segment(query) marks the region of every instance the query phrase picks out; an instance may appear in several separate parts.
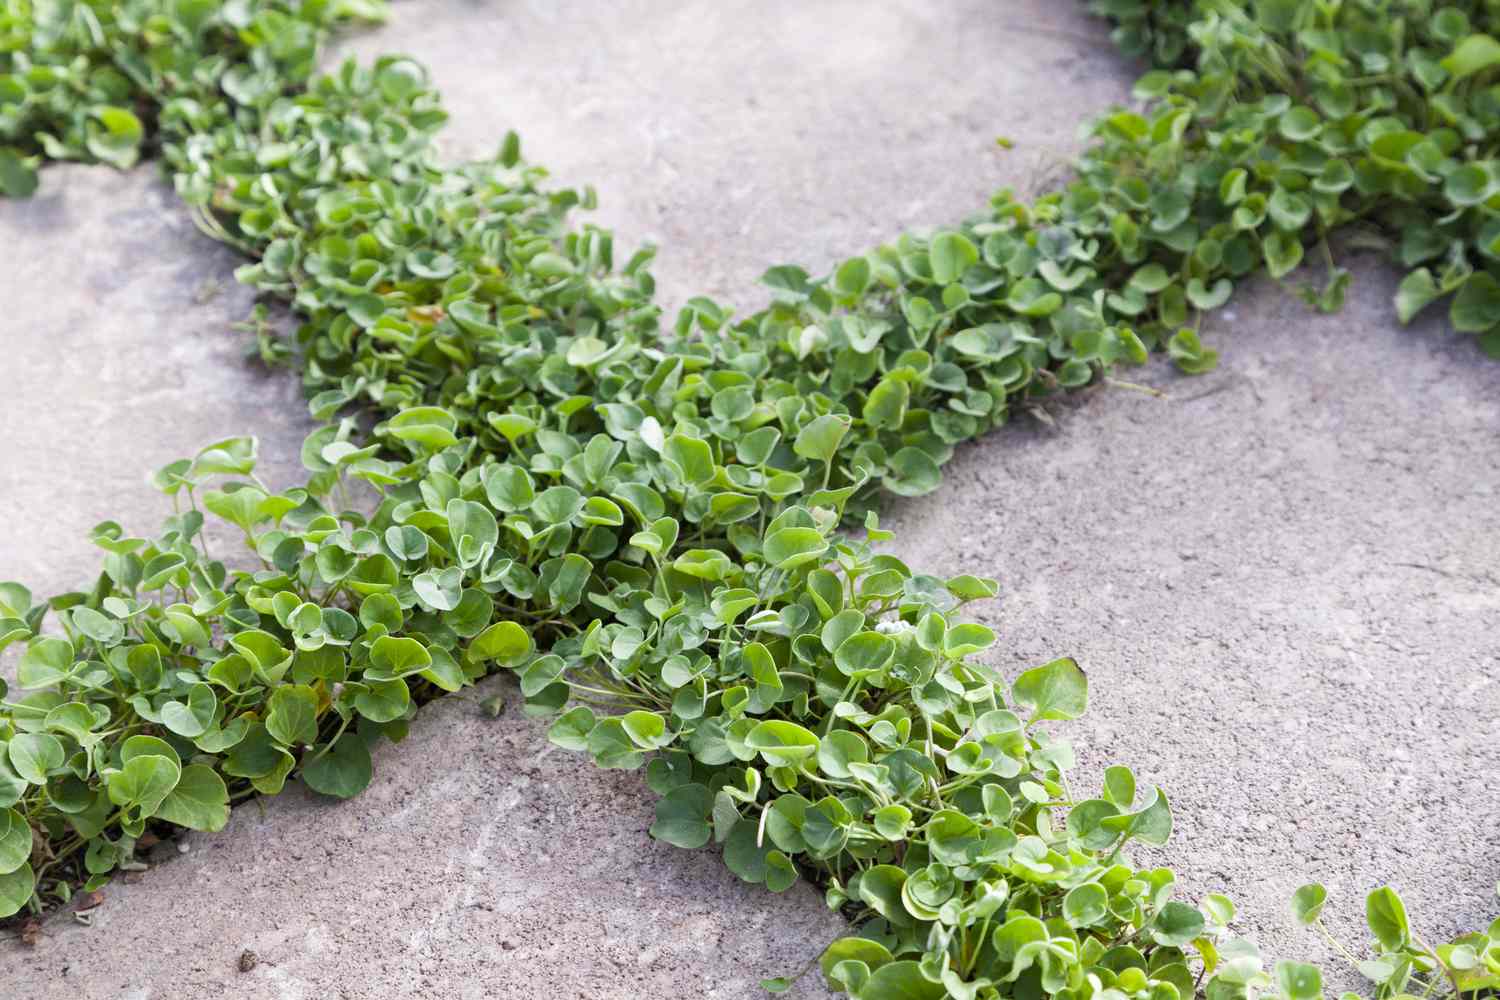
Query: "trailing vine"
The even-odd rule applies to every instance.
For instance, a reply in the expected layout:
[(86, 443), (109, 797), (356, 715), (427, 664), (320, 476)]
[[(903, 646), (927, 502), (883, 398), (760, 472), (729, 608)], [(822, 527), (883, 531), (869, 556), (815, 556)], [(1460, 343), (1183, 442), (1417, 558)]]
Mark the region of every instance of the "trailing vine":
[[(1330, 232), (1355, 225), (1409, 269), (1395, 305), (1401, 320), (1446, 297), (1452, 325), (1500, 355), (1500, 43), (1491, 38), (1500, 4), (1317, 0), (1259, 3), (1098, 0), (1124, 48), (1158, 63), (1135, 88), (1141, 106), (1103, 117), (1068, 186), (1027, 204), (1001, 191), (982, 216), (926, 236), (904, 236), (817, 277), (787, 265), (766, 272), (771, 305), (743, 319), (699, 297), (663, 329), (645, 250), (617, 266), (611, 233), (567, 219), (592, 194), (551, 188), (509, 135), (490, 160), (447, 167), (432, 152), (445, 113), (421, 66), (399, 57), (313, 76), (319, 44), (336, 23), (379, 16), (375, 5), (212, 0), (8, 2), (0, 19), (0, 189), (29, 195), (42, 159), (92, 158), (123, 167), (156, 152), (201, 229), (251, 257), (239, 279), (293, 308), (302, 325), (284, 338), (262, 322), (254, 346), (267, 361), (297, 367), (322, 426), (303, 445), (307, 483), (278, 493), (256, 478), (253, 438), (223, 440), (155, 475), (176, 511), (153, 538), (105, 521), (91, 535), (104, 557), (91, 589), (39, 601), (21, 584), (0, 584), (0, 646), (23, 641), (14, 695), (0, 681), (0, 914), (32, 911), (110, 878), (153, 830), (223, 828), (231, 802), (296, 781), (347, 798), (371, 782), (371, 745), (402, 738), (420, 703), (502, 669), (517, 676), (529, 713), (554, 717), (550, 738), (611, 768), (642, 768), (659, 799), (652, 836), (688, 848), (717, 844), (736, 875), (778, 891), (811, 877), (854, 924), (819, 960), (827, 982), (860, 998), (1050, 996), (1073, 1000), (1237, 1000), (1270, 989), (1291, 1000), (1321, 995), (1318, 969), (1285, 961), (1268, 971), (1253, 944), (1233, 936), (1230, 900), (1175, 901), (1172, 872), (1131, 866), (1128, 843), (1162, 844), (1172, 829), (1167, 796), (1116, 765), (1096, 793), (1070, 786), (1071, 747), (1051, 731), (1086, 710), (1087, 678), (1065, 657), (1005, 681), (975, 659), (996, 637), (956, 613), (997, 586), (978, 577), (933, 578), (879, 553), (878, 497), (931, 492), (956, 445), (1160, 348), (1190, 373), (1216, 364), (1201, 324), (1254, 271), (1287, 279), (1314, 247), (1330, 262), (1322, 285), (1301, 290), (1320, 309), (1338, 308), (1349, 276), (1331, 263)], [(1389, 888), (1367, 901), (1378, 954), (1358, 966), (1381, 998), (1419, 990), (1476, 998), (1500, 986), (1500, 926), (1431, 949)], [(209, 520), (244, 540), (237, 552), (211, 551)], [(1294, 905), (1316, 927), (1323, 890), (1307, 886)]]

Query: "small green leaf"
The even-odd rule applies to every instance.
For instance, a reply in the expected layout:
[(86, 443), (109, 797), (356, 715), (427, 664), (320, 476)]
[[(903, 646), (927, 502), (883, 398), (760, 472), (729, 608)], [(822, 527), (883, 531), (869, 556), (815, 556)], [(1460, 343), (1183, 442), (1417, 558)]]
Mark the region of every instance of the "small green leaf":
[(811, 421), (800, 430), (795, 440), (793, 448), (795, 454), (804, 458), (827, 463), (832, 461), (851, 425), (850, 418), (840, 415), (826, 414)]
[(1322, 884), (1310, 883), (1300, 887), (1293, 895), (1291, 904), (1294, 917), (1298, 923), (1306, 926), (1315, 923), (1319, 918), (1326, 900), (1326, 889)]
[(26, 198), (34, 193), (38, 185), (37, 171), (11, 149), (0, 148), (0, 193), (11, 198)]
[(670, 790), (656, 805), (656, 819), (649, 831), (652, 837), (683, 848), (695, 849), (707, 845), (712, 833), (711, 820), (715, 796), (707, 787), (699, 784), (686, 784)]
[(1455, 329), (1461, 332), (1484, 333), (1500, 324), (1500, 282), (1486, 272), (1476, 272), (1465, 281), (1454, 298), (1450, 311), (1450, 318)]
[(273, 690), (267, 703), (266, 729), (274, 739), (285, 746), (310, 745), (317, 740), (317, 719), (318, 697), (313, 688), (305, 685), (283, 685)]
[(218, 706), (217, 699), (210, 684), (200, 682), (189, 688), (186, 701), (170, 700), (163, 704), (160, 711), (163, 724), (174, 733), (189, 739), (200, 737), (213, 726)]
[(1286, 1000), (1323, 1000), (1321, 973), (1315, 965), (1283, 960), (1277, 962), (1275, 967), (1277, 984)]
[(1028, 725), (1045, 719), (1068, 720), (1079, 718), (1087, 709), (1087, 677), (1072, 658), (1062, 658), (1022, 673), (1013, 684), (1012, 695), (1016, 702), (1031, 709)]
[(8, 750), (10, 763), (18, 776), (35, 785), (46, 785), (49, 772), (62, 766), (64, 762), (64, 751), (61, 743), (53, 736), (46, 734), (22, 733), (10, 739)]
[(890, 662), (896, 651), (896, 642), (888, 636), (874, 631), (861, 631), (849, 636), (838, 645), (834, 655), (835, 664), (840, 672), (848, 676), (872, 673), (879, 670)]
[(747, 748), (757, 752), (772, 766), (783, 767), (794, 767), (817, 752), (819, 745), (818, 737), (811, 731), (795, 723), (779, 720), (769, 720), (757, 724), (746, 736), (744, 741)]
[(191, 764), (182, 769), (180, 778), (155, 811), (155, 817), (190, 829), (211, 832), (222, 830), (227, 824), (230, 812), (228, 791), (223, 780), (211, 767), (200, 764)]
[(501, 621), (491, 625), (473, 639), (468, 648), (468, 656), (476, 661), (496, 660), (504, 666), (515, 666), (529, 656), (533, 648), (530, 636), (522, 626), (512, 621)]
[(1085, 928), (1098, 923), (1104, 919), (1108, 912), (1108, 892), (1098, 883), (1086, 883), (1068, 891), (1063, 899), (1062, 910), (1064, 918), (1070, 927)]
[(303, 765), (300, 773), (304, 782), (316, 792), (341, 799), (351, 798), (363, 791), (372, 780), (372, 763), (368, 745), (364, 738), (352, 732), (345, 732), (331, 748), (325, 748)]
[(1200, 910), (1186, 904), (1170, 900), (1161, 909), (1153, 922), (1151, 930), (1152, 938), (1160, 944), (1171, 947), (1185, 947), (1195, 938), (1202, 934), (1205, 926), (1205, 920)]
[(106, 785), (110, 801), (116, 806), (134, 809), (144, 818), (152, 816), (178, 782), (183, 770), (175, 759), (155, 754), (143, 754), (124, 761), (122, 768), (108, 775)]
[(978, 260), (978, 249), (963, 235), (956, 233), (941, 233), (933, 237), (929, 249), (929, 256), (934, 282), (945, 285), (956, 281), (963, 275), (964, 271)]
[(0, 813), (0, 877), (17, 870), (28, 861), (33, 849), (33, 837), (31, 829), (24, 817), (14, 809), (2, 809)]
[(1441, 65), (1450, 75), (1455, 82), (1486, 69), (1500, 64), (1500, 43), (1487, 34), (1474, 34), (1465, 38), (1457, 45), (1452, 53), (1441, 61)]
[(715, 466), (711, 449), (707, 441), (678, 434), (674, 434), (666, 439), (662, 454), (667, 463), (673, 467), (683, 481), (691, 485), (699, 485), (707, 483), (713, 479)]
[(9, 873), (0, 874), (0, 919), (12, 916), (20, 911), (32, 897), (35, 889), (35, 876), (30, 864), (24, 864)]
[(862, 414), (863, 420), (872, 427), (883, 428), (896, 428), (900, 426), (905, 416), (910, 396), (910, 389), (906, 380), (887, 377), (877, 384), (867, 398)]
[(87, 145), (89, 152), (99, 160), (123, 170), (132, 167), (138, 159), (140, 147), (144, 137), (144, 127), (134, 113), (125, 108), (110, 106), (100, 106), (93, 109), (92, 114), (93, 121), (89, 123)]
[(1417, 313), (1441, 296), (1441, 291), (1427, 268), (1419, 268), (1407, 274), (1400, 284), (1395, 300), (1398, 319), (1403, 325), (1408, 324)]
[(901, 960), (888, 963), (875, 970), (859, 992), (860, 1000), (943, 1000), (950, 995), (946, 988), (923, 975), (922, 966), (917, 961)]
[(55, 637), (44, 637), (33, 641), (18, 661), (16, 678), (22, 688), (35, 688), (48, 686), (63, 680), (72, 669), (75, 655), (74, 647), (67, 640)]
[(1100, 828), (1117, 836), (1123, 835), (1127, 839), (1134, 838), (1152, 846), (1164, 846), (1169, 839), (1172, 829), (1172, 819), (1167, 797), (1160, 787), (1156, 787), (1141, 809), (1129, 813), (1099, 818)]
[(777, 531), (766, 538), (763, 548), (764, 557), (772, 565), (780, 569), (790, 569), (818, 560), (828, 548), (827, 539), (814, 528), (804, 527), (787, 527)]
[(877, 941), (860, 937), (846, 937), (835, 940), (824, 952), (818, 961), (825, 977), (831, 977), (834, 966), (841, 962), (848, 961), (862, 962), (873, 971), (892, 961), (892, 954), (885, 945)]
[(389, 680), (406, 677), (426, 669), (432, 664), (431, 654), (418, 640), (408, 637), (387, 636), (378, 637), (370, 646), (371, 676), (383, 680)]
[(1381, 887), (1374, 890), (1367, 896), (1366, 913), (1369, 928), (1384, 948), (1390, 951), (1396, 951), (1406, 946), (1410, 939), (1410, 930), (1405, 907), (1399, 895), (1389, 887)]
[(837, 269), (834, 276), (834, 287), (841, 294), (848, 297), (858, 296), (863, 293), (868, 286), (871, 278), (871, 269), (868, 261), (862, 257), (845, 260)]
[(666, 725), (662, 715), (650, 712), (637, 710), (628, 713), (621, 718), (622, 726), (634, 744), (642, 749), (654, 749), (663, 745), (666, 740)]

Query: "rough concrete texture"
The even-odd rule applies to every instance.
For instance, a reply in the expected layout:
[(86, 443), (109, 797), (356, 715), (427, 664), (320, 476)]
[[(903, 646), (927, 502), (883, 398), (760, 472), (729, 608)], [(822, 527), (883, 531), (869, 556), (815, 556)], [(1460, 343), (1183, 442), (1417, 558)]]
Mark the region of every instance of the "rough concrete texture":
[(0, 201), (0, 245), (6, 248), (0, 275), (0, 378), (4, 432), (0, 436), (0, 490), (9, 523), (0, 534), (0, 578), (24, 581), (39, 596), (91, 583), (102, 554), (85, 539), (90, 527), (108, 517), (141, 534), (154, 534), (171, 504), (147, 483), (149, 472), (224, 437), (254, 432), (261, 440), (264, 467), (274, 481), (289, 484), (299, 468), (299, 445), (313, 425), (294, 376), (247, 363), (242, 352), (247, 339), (230, 328), (249, 314), (254, 294), (232, 278), (240, 257), (198, 233), (173, 191), (148, 166), (126, 174), (90, 166), (62, 165), (46, 169), (40, 190), (28, 201)]
[[(711, 853), (682, 851), (648, 839), (652, 808), (637, 774), (599, 771), (588, 759), (550, 746), (541, 727), (513, 711), (496, 720), (482, 716), (476, 702), (499, 691), (519, 702), (519, 693), (494, 679), (473, 692), (429, 706), (407, 742), (377, 752), (377, 779), (363, 796), (340, 805), (294, 789), (270, 803), (240, 807), (219, 835), (191, 835), (190, 852), (134, 883), (106, 889), (109, 898), (92, 928), (52, 926), (35, 951), (5, 946), (0, 962), (21, 996), (59, 998), (340, 1000), (647, 997), (748, 997), (758, 994), (758, 978), (803, 965), (840, 926), (807, 885), (781, 898), (740, 884)], [(257, 957), (254, 969), (238, 971), (246, 950)]]
[(984, 569), (1002, 580), (1001, 598), (977, 614), (1002, 635), (991, 661), (1008, 674), (1059, 655), (1074, 655), (1090, 675), (1091, 712), (1069, 727), (1093, 789), (1107, 764), (1123, 763), (1168, 792), (1177, 824), (1172, 844), (1158, 854), (1193, 895), (1225, 891), (1241, 905), (1240, 929), (1275, 957), (1317, 960), (1336, 973), (1346, 967), (1316, 934), (1294, 926), (1287, 904), (1294, 889), (1311, 880), (1329, 886), (1327, 921), (1347, 944), (1362, 947), (1364, 894), (1381, 883), (1395, 885), (1427, 940), (1485, 927), (1500, 913), (1495, 894), (1500, 862), (1500, 539), (1494, 513), (1500, 490), (1494, 459), (1500, 424), (1500, 367), (1482, 357), (1471, 338), (1454, 339), (1436, 316), (1403, 331), (1390, 313), (1397, 278), (1383, 266), (1360, 266), (1344, 311), (1321, 317), (1269, 281), (1254, 283), (1205, 329), (1225, 359), (1216, 373), (1189, 379), (1155, 363), (1142, 379), (1169, 392), (1170, 401), (1118, 389), (1057, 412), (1056, 430), (1025, 419), (959, 452), (938, 493), (890, 511), (898, 553), (932, 573)]
[[(1023, 422), (959, 453), (936, 497), (892, 506), (898, 552), (924, 570), (998, 575), (1004, 597), (977, 612), (1003, 633), (991, 662), (1009, 672), (1063, 653), (1078, 656), (1092, 676), (1094, 710), (1070, 728), (1091, 779), (1105, 763), (1126, 762), (1172, 795), (1179, 833), (1163, 855), (1194, 894), (1227, 889), (1242, 902), (1244, 925), (1278, 955), (1329, 958), (1314, 937), (1286, 927), (1285, 898), (1305, 877), (1329, 882), (1331, 920), (1352, 942), (1364, 889), (1394, 880), (1433, 937), (1489, 921), (1500, 854), (1500, 801), (1487, 784), (1500, 769), (1495, 433), (1500, 426), (1500, 366), (1487, 366), (1470, 344), (1395, 328), (1385, 271), (1362, 266), (1345, 312), (1317, 318), (1270, 286), (1246, 292), (1207, 334), (1227, 352), (1219, 373), (1186, 380), (1157, 365), (1140, 377), (1170, 390), (1171, 402), (1115, 390), (1059, 412), (1058, 431)], [(1002, 183), (1032, 189), (1075, 141), (1077, 121), (1127, 92), (1130, 73), (1073, 3), (968, 3), (552, 4), (397, 3), (393, 23), (346, 46), (365, 54), (400, 48), (432, 66), (454, 116), (447, 147), (456, 156), (484, 152), (511, 126), (563, 183), (594, 183), (622, 246), (658, 239), (661, 299), (670, 306), (701, 292), (756, 306), (755, 277), (772, 262), (822, 267), (900, 230), (965, 215)], [(190, 854), (110, 889), (93, 929), (52, 921), (34, 951), (0, 942), (5, 993), (40, 998), (753, 997), (757, 978), (797, 969), (839, 926), (805, 885), (779, 897), (739, 884), (715, 858), (650, 843), (651, 805), (638, 776), (598, 772), (584, 759), (548, 748), (540, 725), (516, 715), (485, 720), (470, 694), (426, 710), (407, 743), (380, 753), (376, 784), (350, 804), (317, 802), (296, 792), (240, 809), (223, 835), (192, 837)], [(290, 481), (305, 418), (291, 378), (247, 368), (226, 328), (249, 304), (230, 277), (233, 257), (199, 237), (151, 173), (58, 168), (33, 202), (0, 204), (6, 366), (0, 573), (44, 592), (76, 584), (97, 562), (82, 533), (105, 516), (145, 530), (166, 510), (142, 474), (218, 435), (258, 432), (274, 483)], [(993, 147), (998, 133), (1018, 140), (1014, 153)], [(247, 948), (260, 963), (236, 971)]]
[[(1086, 118), (1127, 94), (1134, 73), (1110, 49), (1105, 26), (1083, 16), (1081, 3), (1032, 0), (754, 2), (489, 2), (398, 3), (391, 24), (348, 40), (339, 51), (367, 57), (389, 52), (408, 53), (429, 66), (451, 117), (443, 147), (454, 159), (490, 155), (508, 127), (519, 130), (527, 159), (547, 165), (561, 185), (593, 184), (601, 197), (596, 221), (616, 228), (624, 247), (650, 240), (661, 248), (655, 269), (663, 303), (672, 311), (694, 293), (747, 307), (760, 306), (757, 278), (773, 263), (825, 266), (913, 227), (936, 225), (977, 211), (1002, 184), (1028, 189), (1064, 168)], [(996, 146), (1001, 135), (1015, 140), (1014, 151)]]

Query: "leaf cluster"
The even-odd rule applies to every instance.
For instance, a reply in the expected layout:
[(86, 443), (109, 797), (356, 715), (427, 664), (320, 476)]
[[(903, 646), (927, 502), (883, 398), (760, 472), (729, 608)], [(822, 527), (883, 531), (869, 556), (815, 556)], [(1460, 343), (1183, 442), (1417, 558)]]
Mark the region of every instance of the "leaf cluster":
[(170, 100), (213, 106), (221, 93), (253, 88), (283, 90), (302, 86), (315, 70), (318, 49), (334, 25), (355, 20), (374, 21), (384, 17), (381, 0), (249, 0), (229, 4), (216, 0), (9, 0), (0, 11), (0, 194), (21, 198), (36, 190), (38, 165), (45, 160), (81, 160), (128, 168), (150, 147), (157, 111)]
[[(1374, 958), (1358, 959), (1332, 937), (1320, 916), (1327, 897), (1325, 886), (1312, 882), (1297, 889), (1290, 906), (1297, 923), (1313, 927), (1337, 950), (1346, 956), (1363, 978), (1373, 985), (1377, 1000), (1419, 995), (1448, 994), (1459, 1000), (1465, 996), (1477, 1000), (1500, 993), (1500, 918), (1482, 932), (1471, 933), (1431, 948), (1410, 924), (1404, 900), (1393, 888), (1384, 885), (1370, 892), (1366, 899), (1366, 921), (1373, 940)], [(1320, 989), (1321, 976), (1317, 968), (1293, 963), (1285, 981), (1300, 985), (1300, 996), (1315, 997)], [(1287, 991), (1288, 996), (1298, 1000), (1298, 994)]]
[[(1001, 191), (981, 216), (929, 234), (904, 236), (816, 277), (793, 265), (767, 270), (768, 307), (743, 318), (701, 297), (663, 327), (645, 248), (618, 265), (610, 232), (568, 219), (593, 194), (549, 187), (510, 134), (490, 159), (449, 167), (433, 151), (445, 115), (423, 67), (399, 56), (311, 75), (327, 29), (378, 7), (274, 0), (20, 3), (0, 19), (0, 184), (29, 194), (40, 158), (96, 158), (125, 167), (151, 142), (201, 229), (250, 256), (239, 278), (296, 311), (302, 326), (284, 340), (261, 331), (260, 354), (298, 367), (321, 426), (303, 445), (304, 484), (277, 492), (255, 477), (252, 439), (223, 440), (155, 475), (177, 511), (151, 539), (100, 524), (101, 572), (91, 589), (38, 602), (19, 584), (0, 584), (0, 645), (23, 642), (15, 694), (0, 689), (0, 915), (103, 883), (151, 833), (223, 827), (232, 801), (298, 780), (330, 796), (353, 796), (371, 781), (371, 747), (403, 736), (420, 703), (502, 669), (515, 674), (530, 714), (554, 716), (550, 738), (611, 768), (642, 768), (659, 799), (652, 835), (686, 848), (715, 844), (738, 876), (777, 891), (811, 877), (855, 924), (820, 960), (826, 981), (858, 998), (1026, 996), (1081, 1000), (1240, 1000), (1267, 989), (1309, 1000), (1322, 990), (1316, 971), (1283, 962), (1268, 973), (1253, 945), (1231, 935), (1232, 902), (1174, 900), (1172, 872), (1132, 866), (1127, 844), (1161, 845), (1172, 830), (1166, 794), (1114, 766), (1094, 796), (1071, 789), (1072, 748), (1047, 725), (1078, 718), (1088, 702), (1084, 671), (1062, 658), (1006, 681), (977, 658), (995, 637), (957, 612), (997, 591), (992, 580), (927, 576), (869, 546), (889, 539), (869, 510), (881, 495), (931, 492), (955, 447), (1060, 391), (1085, 387), (1160, 348), (1189, 373), (1214, 367), (1201, 320), (1258, 269), (1284, 279), (1335, 227), (1360, 224), (1410, 269), (1397, 304), (1402, 320), (1450, 293), (1453, 324), (1496, 351), (1500, 186), (1494, 162), (1500, 71), (1494, 3), (1101, 0), (1124, 48), (1157, 63), (1136, 88), (1141, 105), (1102, 118), (1070, 184), (1029, 204)], [(1494, 951), (1477, 938), (1419, 952), (1380, 934), (1390, 994)], [(1313, 303), (1336, 309), (1348, 276), (1332, 266)]]
[(1325, 311), (1341, 305), (1349, 277), (1328, 252), (1328, 236), (1338, 227), (1355, 226), (1362, 244), (1384, 249), (1407, 272), (1394, 303), (1401, 323), (1443, 298), (1454, 330), (1477, 335), (1482, 351), (1500, 357), (1500, 163), (1495, 159), (1500, 132), (1500, 44), (1494, 37), (1500, 9), (1490, 0), (1462, 3), (1301, 0), (1261, 0), (1252, 4), (1103, 0), (1094, 9), (1118, 20), (1117, 37), (1133, 51), (1154, 53), (1162, 66), (1139, 79), (1134, 95), (1148, 104), (1144, 111), (1119, 110), (1100, 121), (1076, 182), (1065, 197), (1094, 215), (1093, 232), (1107, 245), (1106, 224), (1127, 263), (1134, 244), (1159, 244), (1181, 252), (1162, 274), (1137, 271), (1118, 294), (1117, 307), (1160, 284), (1161, 304), (1211, 308), (1227, 299), (1236, 280), (1260, 267), (1279, 280), (1302, 264), (1308, 247), (1321, 248), (1328, 267), (1323, 287), (1301, 289), (1305, 298)]

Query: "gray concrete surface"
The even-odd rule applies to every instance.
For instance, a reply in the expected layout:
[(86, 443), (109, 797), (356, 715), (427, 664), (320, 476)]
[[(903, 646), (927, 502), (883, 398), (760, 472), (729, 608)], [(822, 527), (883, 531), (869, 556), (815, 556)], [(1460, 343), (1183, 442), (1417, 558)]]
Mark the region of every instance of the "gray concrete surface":
[[(637, 774), (598, 771), (587, 758), (549, 745), (542, 728), (513, 711), (491, 721), (476, 704), (506, 686), (494, 679), (476, 691), (432, 704), (405, 743), (380, 749), (376, 757), (377, 779), (363, 796), (339, 805), (294, 789), (273, 801), (238, 808), (220, 835), (192, 835), (189, 853), (131, 883), (106, 888), (108, 900), (90, 929), (54, 921), (35, 950), (0, 944), (0, 965), (18, 996), (136, 1000), (382, 1000), (393, 997), (492, 1000), (499, 998), (751, 997), (761, 977), (801, 966), (839, 932), (840, 922), (805, 883), (779, 897), (739, 883), (711, 853), (682, 851), (648, 839), (653, 810)], [(246, 949), (258, 958), (254, 969), (240, 973), (239, 960)]]
[[(649, 239), (661, 248), (655, 269), (662, 301), (673, 311), (689, 296), (703, 293), (748, 309), (762, 304), (757, 278), (773, 263), (829, 264), (915, 226), (932, 226), (977, 210), (1002, 184), (1027, 189), (1064, 169), (1086, 118), (1127, 94), (1135, 73), (1114, 55), (1103, 25), (1086, 18), (1076, 0), (884, 0), (790, 0), (675, 3), (657, 0), (610, 3), (496, 0), (395, 1), (391, 24), (345, 41), (337, 54), (411, 53), (429, 67), (452, 117), (442, 145), (453, 158), (488, 155), (508, 127), (519, 130), (528, 159), (547, 165), (562, 184), (594, 184), (602, 202), (596, 217), (631, 247)], [(996, 146), (999, 135), (1015, 140), (1013, 151)]]
[(1297, 886), (1316, 879), (1329, 886), (1328, 922), (1350, 946), (1362, 945), (1364, 894), (1381, 883), (1397, 887), (1427, 940), (1485, 927), (1500, 913), (1500, 793), (1500, 534), (1495, 527), (1500, 491), (1500, 368), (1432, 316), (1403, 331), (1389, 313), (1396, 275), (1356, 255), (1356, 282), (1343, 313), (1320, 316), (1268, 281), (1253, 284), (1204, 333), (1225, 354), (1218, 372), (1186, 379), (1157, 362), (1139, 379), (1170, 392), (1170, 401), (1115, 389), (1058, 412), (1057, 430), (1025, 419), (959, 452), (937, 494), (898, 506), (888, 519), (900, 555), (933, 571), (955, 573), (982, 566), (1002, 580), (1001, 598), (976, 614), (1002, 636), (991, 661), (1008, 673), (1059, 655), (1074, 655), (1091, 677), (1091, 712), (1069, 728), (1095, 786), (1105, 764), (1124, 763), (1167, 790), (1177, 823), (1172, 844), (1158, 854), (1194, 895), (1222, 890), (1240, 902), (1242, 923), (1269, 954), (1346, 967), (1316, 934), (1294, 927), (1287, 904)]
[(0, 536), (0, 579), (24, 580), (38, 597), (92, 582), (102, 555), (85, 538), (99, 520), (115, 519), (139, 534), (154, 534), (171, 503), (147, 483), (149, 472), (224, 437), (248, 433), (260, 437), (263, 467), (275, 483), (290, 484), (300, 468), (299, 442), (314, 425), (291, 372), (269, 372), (243, 358), (245, 339), (230, 328), (247, 317), (254, 298), (231, 274), (242, 259), (197, 232), (173, 191), (148, 166), (128, 173), (72, 164), (47, 168), (39, 193), (25, 201), (0, 200), (0, 304), (0, 494), (8, 517)]
[[(960, 453), (940, 495), (892, 507), (900, 554), (930, 570), (995, 574), (1006, 590), (980, 614), (1003, 632), (991, 662), (1009, 671), (1069, 652), (1091, 671), (1095, 709), (1071, 730), (1089, 770), (1124, 761), (1172, 795), (1179, 833), (1164, 855), (1194, 894), (1227, 888), (1241, 901), (1246, 929), (1279, 955), (1328, 958), (1315, 939), (1285, 926), (1285, 898), (1305, 875), (1329, 882), (1334, 925), (1351, 932), (1367, 887), (1391, 879), (1435, 936), (1490, 920), (1500, 852), (1494, 776), (1500, 769), (1495, 433), (1500, 426), (1500, 369), (1438, 331), (1399, 332), (1389, 316), (1390, 275), (1363, 265), (1345, 313), (1317, 318), (1270, 287), (1252, 289), (1208, 335), (1227, 351), (1221, 372), (1189, 381), (1156, 366), (1141, 377), (1171, 390), (1172, 402), (1113, 391), (1061, 412), (1059, 431), (1020, 424)], [(824, 266), (900, 229), (966, 214), (1002, 183), (1032, 188), (1073, 144), (1078, 120), (1126, 92), (1130, 75), (1072, 3), (931, 3), (587, 4), (397, 2), (394, 23), (346, 46), (364, 54), (400, 48), (433, 65), (454, 117), (447, 144), (454, 156), (484, 151), (510, 126), (564, 183), (594, 183), (622, 244), (658, 239), (661, 298), (670, 305), (703, 291), (752, 308), (757, 275), (772, 262)], [(755, 979), (797, 968), (838, 926), (805, 885), (779, 898), (737, 883), (715, 858), (649, 843), (650, 803), (636, 776), (606, 773), (546, 745), (540, 725), (513, 715), (488, 722), (468, 699), (451, 698), (427, 711), (407, 744), (381, 753), (375, 786), (351, 804), (316, 803), (296, 793), (237, 810), (230, 829), (132, 882), (114, 885), (93, 929), (51, 922), (35, 950), (0, 941), (4, 991), (35, 998), (755, 997)], [(218, 435), (256, 431), (274, 482), (291, 478), (306, 418), (291, 378), (247, 368), (227, 327), (249, 304), (230, 277), (234, 258), (198, 236), (151, 173), (55, 168), (32, 203), (0, 203), (4, 427), (0, 442), (0, 577), (27, 579), (39, 593), (73, 585), (97, 563), (82, 534), (104, 516), (147, 529), (166, 508), (143, 474)], [(235, 971), (244, 949), (260, 956), (252, 972)]]

